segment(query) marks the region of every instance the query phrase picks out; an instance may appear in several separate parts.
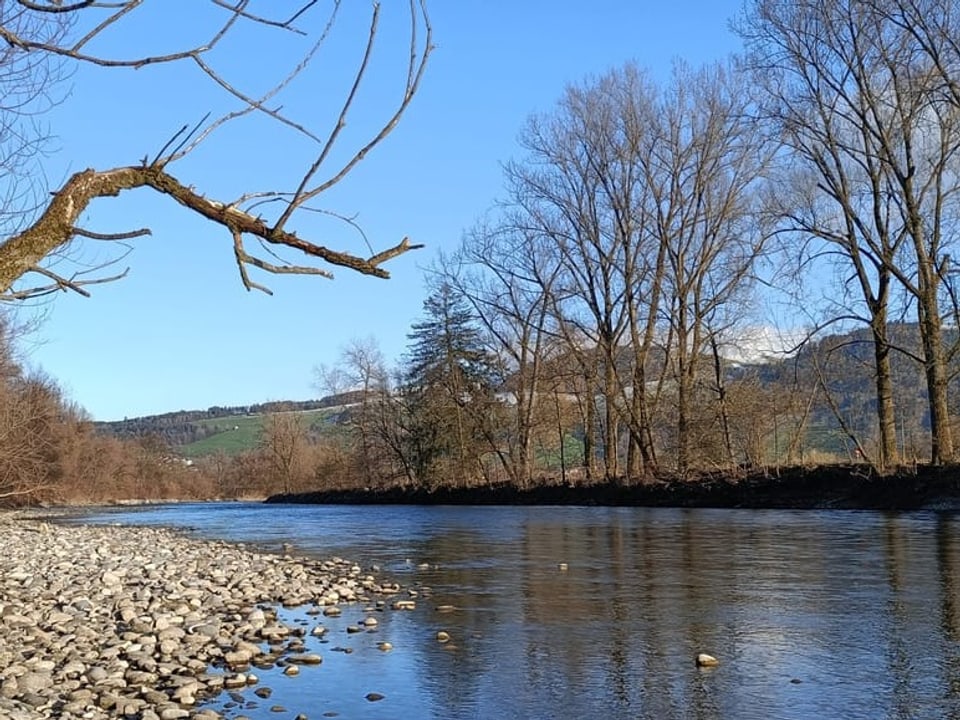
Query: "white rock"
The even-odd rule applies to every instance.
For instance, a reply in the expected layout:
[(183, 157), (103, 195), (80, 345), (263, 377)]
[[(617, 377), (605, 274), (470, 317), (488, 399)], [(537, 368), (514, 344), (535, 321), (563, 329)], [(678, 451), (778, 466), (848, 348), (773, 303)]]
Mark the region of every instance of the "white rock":
[(700, 667), (715, 667), (720, 664), (718, 659), (706, 653), (699, 653), (696, 658), (696, 664)]

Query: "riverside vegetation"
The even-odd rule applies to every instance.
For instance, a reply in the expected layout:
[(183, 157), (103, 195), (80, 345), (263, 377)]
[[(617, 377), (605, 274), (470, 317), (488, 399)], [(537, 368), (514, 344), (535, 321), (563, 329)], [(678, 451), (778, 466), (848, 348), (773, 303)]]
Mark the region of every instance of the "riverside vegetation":
[[(388, 608), (388, 600), (402, 591), (398, 585), (383, 582), (342, 558), (320, 561), (269, 554), (226, 543), (188, 539), (168, 529), (77, 526), (49, 522), (43, 516), (0, 514), (3, 551), (0, 560), (0, 716), (8, 720), (137, 718), (141, 720), (216, 719), (222, 714), (195, 706), (225, 691), (243, 691), (247, 701), (269, 697), (270, 689), (258, 686), (257, 671), (282, 666), (286, 675), (297, 675), (301, 666), (321, 663), (322, 656), (303, 651), (305, 630), (279, 621), (277, 607), (310, 605), (309, 615), (339, 615), (341, 603), (354, 603), (369, 625), (377, 623), (371, 614)], [(407, 594), (389, 605), (407, 609), (414, 603)], [(311, 633), (323, 634), (322, 624), (317, 622)]]
[[(860, 426), (828, 423), (837, 399), (827, 396), (817, 358), (823, 353), (833, 357), (835, 372), (845, 378), (845, 385), (832, 384), (846, 408), (863, 408), (868, 402), (869, 376), (857, 372), (861, 338), (852, 334), (808, 347), (794, 359), (729, 368), (728, 418), (740, 418), (728, 435), (744, 452), (741, 464), (728, 462), (720, 424), (703, 424), (697, 466), (682, 474), (670, 463), (640, 478), (606, 475), (601, 447), (607, 425), (579, 414), (583, 398), (574, 393), (538, 394), (526, 434), (515, 431), (517, 406), (490, 387), (458, 405), (452, 404), (458, 377), (439, 378), (428, 396), (372, 381), (365, 390), (337, 394), (318, 401), (271, 404), (232, 417), (222, 408), (137, 419), (115, 424), (95, 424), (66, 399), (51, 379), (24, 371), (16, 361), (13, 330), (0, 325), (0, 506), (101, 503), (136, 500), (282, 497), (298, 501), (623, 504), (746, 507), (896, 507), (943, 506), (954, 502), (953, 468), (913, 464), (880, 472), (857, 452)], [(223, 436), (243, 440), (232, 455), (221, 449), (185, 461), (178, 447), (163, 440), (192, 436), (180, 431), (187, 423), (211, 422), (223, 430), (206, 441)], [(904, 364), (900, 369), (904, 392), (920, 393), (923, 381)], [(528, 470), (518, 471), (523, 436), (535, 451), (527, 457)], [(665, 417), (657, 436), (669, 440), (669, 423)], [(129, 432), (137, 427), (152, 431), (144, 436)], [(669, 458), (669, 444), (659, 450), (661, 458)], [(922, 436), (922, 421), (910, 431)]]

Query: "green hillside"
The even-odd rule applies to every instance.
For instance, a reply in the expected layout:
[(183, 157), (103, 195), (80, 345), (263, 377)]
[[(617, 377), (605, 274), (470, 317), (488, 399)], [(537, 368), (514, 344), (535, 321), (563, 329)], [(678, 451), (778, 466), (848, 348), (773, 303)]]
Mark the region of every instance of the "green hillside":
[(329, 420), (344, 407), (357, 401), (355, 392), (327, 396), (317, 400), (293, 401), (272, 401), (244, 406), (215, 406), (202, 410), (181, 410), (156, 415), (128, 418), (118, 421), (102, 421), (93, 423), (98, 433), (126, 440), (152, 438), (184, 456), (194, 458), (223, 451), (230, 456), (256, 447), (265, 419), (275, 413), (298, 413), (304, 416), (305, 425), (315, 434), (327, 433), (333, 430)]
[[(176, 447), (177, 452), (188, 458), (196, 458), (217, 453), (221, 451), (228, 455), (234, 455), (246, 450), (253, 449), (257, 444), (265, 419), (269, 416), (262, 415), (244, 415), (194, 421), (197, 426), (216, 431), (216, 434), (194, 442)], [(322, 426), (333, 411), (328, 408), (301, 412), (308, 427)]]
[(184, 457), (195, 458), (216, 453), (221, 450), (228, 455), (233, 455), (254, 447), (257, 443), (265, 416), (261, 415), (253, 416), (239, 416), (197, 421), (198, 426), (211, 428), (219, 431), (211, 436), (176, 448)]

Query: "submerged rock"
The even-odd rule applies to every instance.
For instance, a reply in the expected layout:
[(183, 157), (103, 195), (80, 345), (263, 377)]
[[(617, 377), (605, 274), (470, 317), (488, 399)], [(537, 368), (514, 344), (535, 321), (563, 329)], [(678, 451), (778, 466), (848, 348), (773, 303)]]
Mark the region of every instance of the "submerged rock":
[(696, 658), (696, 665), (699, 667), (715, 667), (720, 665), (719, 660), (713, 656), (705, 653), (699, 653)]
[(287, 661), (294, 664), (305, 665), (318, 665), (322, 663), (323, 659), (319, 654), (312, 653), (291, 655), (286, 658)]

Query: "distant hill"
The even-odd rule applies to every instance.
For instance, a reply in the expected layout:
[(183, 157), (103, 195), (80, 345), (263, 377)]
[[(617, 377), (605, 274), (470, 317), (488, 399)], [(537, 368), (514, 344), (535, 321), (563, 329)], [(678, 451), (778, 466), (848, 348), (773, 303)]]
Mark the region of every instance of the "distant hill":
[(255, 447), (265, 417), (271, 413), (286, 412), (298, 412), (311, 415), (310, 425), (327, 422), (334, 408), (357, 401), (357, 392), (328, 396), (317, 400), (268, 402), (244, 406), (214, 406), (204, 410), (185, 410), (108, 422), (94, 422), (94, 428), (99, 433), (124, 439), (153, 438), (160, 440), (185, 457), (198, 457), (222, 450), (230, 455)]

